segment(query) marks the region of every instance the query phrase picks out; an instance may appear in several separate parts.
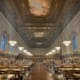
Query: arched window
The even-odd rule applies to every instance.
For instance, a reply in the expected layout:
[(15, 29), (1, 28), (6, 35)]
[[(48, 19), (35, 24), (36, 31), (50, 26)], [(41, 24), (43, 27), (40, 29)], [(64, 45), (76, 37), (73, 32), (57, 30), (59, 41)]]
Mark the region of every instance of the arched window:
[(2, 35), (0, 45), (0, 49), (2, 50), (6, 50), (7, 42), (7, 37), (5, 33), (2, 33)]
[(74, 32), (72, 40), (73, 48), (75, 50), (79, 49), (78, 48), (78, 43), (77, 36), (76, 32)]

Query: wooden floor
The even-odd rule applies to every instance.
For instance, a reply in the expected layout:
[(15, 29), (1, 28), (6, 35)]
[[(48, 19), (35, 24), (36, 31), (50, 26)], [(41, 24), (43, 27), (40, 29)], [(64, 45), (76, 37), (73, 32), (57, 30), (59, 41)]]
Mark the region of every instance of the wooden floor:
[(53, 75), (45, 69), (45, 67), (41, 64), (37, 64), (33, 67), (30, 78), (28, 79), (31, 80), (59, 80), (55, 77), (54, 73)]

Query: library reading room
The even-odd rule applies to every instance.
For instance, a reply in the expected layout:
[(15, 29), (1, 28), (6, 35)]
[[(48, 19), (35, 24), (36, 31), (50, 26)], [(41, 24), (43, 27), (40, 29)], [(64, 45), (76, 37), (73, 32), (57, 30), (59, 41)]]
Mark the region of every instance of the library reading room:
[(0, 0), (0, 80), (80, 80), (80, 0)]

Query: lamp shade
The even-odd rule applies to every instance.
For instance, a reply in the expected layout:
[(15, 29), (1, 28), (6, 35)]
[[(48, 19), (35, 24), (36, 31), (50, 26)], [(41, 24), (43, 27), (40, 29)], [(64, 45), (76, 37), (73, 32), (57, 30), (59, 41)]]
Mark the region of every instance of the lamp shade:
[(23, 51), (24, 47), (21, 47), (21, 46), (17, 48), (21, 51)]
[(30, 56), (32, 56), (32, 54), (26, 50), (23, 50), (24, 53)]
[(71, 41), (63, 41), (63, 43), (65, 46), (69, 46), (71, 43)]
[(52, 53), (55, 53), (57, 51), (54, 49), (53, 48)]
[(15, 46), (17, 43), (17, 41), (13, 40), (11, 41), (9, 41), (10, 46)]
[(58, 51), (60, 51), (61, 47), (59, 46), (58, 46), (54, 48)]

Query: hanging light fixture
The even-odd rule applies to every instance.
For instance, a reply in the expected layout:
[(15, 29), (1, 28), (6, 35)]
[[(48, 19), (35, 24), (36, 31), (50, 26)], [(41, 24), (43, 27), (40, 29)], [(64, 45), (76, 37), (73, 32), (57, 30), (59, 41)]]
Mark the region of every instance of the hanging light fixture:
[(17, 48), (21, 51), (23, 51), (24, 47), (21, 47), (21, 46)]
[(30, 56), (32, 56), (32, 54), (26, 50), (23, 50), (24, 53)]
[(27, 50), (23, 50), (24, 53), (27, 53)]
[(65, 46), (69, 46), (71, 43), (71, 41), (63, 41), (63, 43)]
[(30, 56), (31, 56), (33, 55), (29, 52), (25, 53)]
[(60, 51), (61, 47), (59, 46), (58, 46), (54, 48), (58, 51)]
[(57, 52), (56, 51), (54, 48), (53, 50), (51, 50), (48, 54), (47, 52), (46, 56), (51, 55)]
[(56, 53), (56, 50), (54, 49), (50, 52), (55, 53)]
[(52, 55), (52, 52), (50, 52), (45, 55), (47, 56)]
[(18, 42), (14, 40), (10, 41), (12, 40), (9, 41), (10, 46), (15, 46), (17, 43)]

